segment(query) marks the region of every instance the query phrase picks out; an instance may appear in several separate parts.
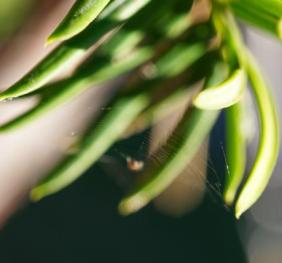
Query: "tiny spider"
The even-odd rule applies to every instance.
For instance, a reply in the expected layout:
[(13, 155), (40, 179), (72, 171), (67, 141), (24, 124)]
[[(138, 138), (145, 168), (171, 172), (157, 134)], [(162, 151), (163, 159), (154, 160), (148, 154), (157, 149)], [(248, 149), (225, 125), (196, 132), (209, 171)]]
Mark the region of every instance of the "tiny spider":
[(126, 157), (127, 166), (129, 170), (136, 172), (138, 172), (142, 170), (144, 166), (144, 162), (139, 160), (136, 160), (130, 157)]

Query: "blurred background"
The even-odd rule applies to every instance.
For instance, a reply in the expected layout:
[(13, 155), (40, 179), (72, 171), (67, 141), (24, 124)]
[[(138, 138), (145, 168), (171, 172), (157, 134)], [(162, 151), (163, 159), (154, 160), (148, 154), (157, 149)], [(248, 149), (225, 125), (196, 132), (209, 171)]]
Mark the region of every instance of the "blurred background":
[[(28, 202), (28, 190), (56, 164), (62, 159), (62, 153), (69, 144), (74, 142), (86, 128), (88, 123), (97, 116), (105, 102), (113, 92), (115, 85), (109, 85), (101, 89), (89, 90), (70, 103), (28, 126), (9, 134), (0, 134), (0, 262), (172, 262), (225, 262), (277, 263), (282, 261), (282, 209), (281, 198), (282, 178), (280, 174), (281, 157), (269, 186), (257, 204), (238, 221), (233, 218), (233, 214), (224, 205), (220, 196), (221, 187), (224, 181), (225, 163), (224, 148), (224, 113), (211, 133), (208, 157), (207, 178), (203, 177), (205, 172), (201, 170), (197, 183), (197, 192), (202, 194), (194, 196), (194, 206), (189, 206), (190, 213), (170, 211), (169, 205), (164, 209), (162, 202), (169, 203), (165, 194), (162, 199), (132, 216), (124, 218), (119, 215), (116, 209), (117, 204), (123, 194), (116, 177), (121, 173), (127, 173), (126, 164), (121, 153), (135, 155), (137, 145), (139, 157), (148, 148), (142, 146), (149, 136), (146, 132), (114, 146), (103, 160), (93, 167), (75, 183), (61, 192), (38, 203), (32, 204)], [(55, 46), (44, 48), (44, 41), (75, 0), (8, 0), (0, 0), (0, 90), (7, 88), (31, 68)], [(282, 46), (278, 41), (253, 29), (242, 27), (246, 42), (254, 53), (273, 88), (276, 99), (280, 107), (282, 75)], [(1, 123), (27, 109), (36, 103), (36, 98), (0, 103), (0, 119)], [(253, 158), (256, 148), (256, 133), (249, 147), (249, 157)], [(197, 159), (206, 161), (205, 151), (201, 151)], [(184, 179), (179, 184), (187, 184)], [(206, 184), (205, 191), (202, 182)]]

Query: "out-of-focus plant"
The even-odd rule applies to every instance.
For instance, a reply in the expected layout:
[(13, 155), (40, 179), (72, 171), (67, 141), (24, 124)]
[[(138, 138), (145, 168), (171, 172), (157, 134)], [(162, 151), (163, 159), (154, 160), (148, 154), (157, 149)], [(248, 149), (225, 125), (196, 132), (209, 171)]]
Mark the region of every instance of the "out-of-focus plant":
[[(270, 89), (266, 83), (254, 59), (244, 44), (235, 20), (236, 17), (281, 39), (282, 35), (282, 0), (176, 0), (172, 1), (156, 0), (78, 0), (55, 31), (48, 39), (47, 43), (58, 41), (62, 42), (52, 52), (20, 80), (0, 94), (1, 101), (14, 99), (23, 96), (39, 95), (42, 99), (35, 107), (1, 126), (0, 132), (7, 132), (20, 127), (73, 99), (88, 88), (102, 88), (101, 84), (124, 75), (123, 86), (108, 106), (111, 110), (105, 112), (101, 115), (97, 125), (90, 129), (81, 140), (78, 153), (68, 157), (48, 176), (31, 191), (31, 199), (37, 200), (61, 190), (79, 177), (92, 165), (117, 141), (149, 127), (170, 113), (175, 105), (181, 102), (187, 95), (186, 91), (196, 83), (202, 83), (202, 89), (193, 92), (192, 104), (188, 106), (177, 126), (167, 141), (154, 155), (166, 151), (166, 156), (158, 166), (150, 159), (143, 172), (136, 177), (136, 183), (121, 202), (119, 207), (121, 214), (129, 214), (138, 210), (160, 194), (185, 168), (204, 141), (214, 125), (220, 112), (226, 110), (227, 140), (227, 156), (228, 170), (223, 196), (227, 205), (235, 207), (235, 213), (237, 218), (255, 203), (266, 187), (276, 163), (279, 149), (279, 127), (276, 108)], [(246, 132), (243, 126), (244, 111), (242, 102), (248, 79), (250, 84), (259, 114), (260, 130), (260, 140), (257, 155), (250, 173), (239, 191), (245, 171), (246, 153)], [(76, 70), (72, 76), (54, 83), (49, 83), (67, 67), (84, 58), (90, 49), (91, 54)], [(92, 52), (91, 46), (97, 47)]]
[[(11, 1), (0, 0), (0, 40), (3, 40), (7, 38), (12, 32), (16, 30), (18, 26), (22, 21), (28, 12), (30, 10), (33, 3), (33, 0), (27, 0), (23, 1), (19, 0), (9, 0)], [(10, 18), (12, 17), (13, 19)]]

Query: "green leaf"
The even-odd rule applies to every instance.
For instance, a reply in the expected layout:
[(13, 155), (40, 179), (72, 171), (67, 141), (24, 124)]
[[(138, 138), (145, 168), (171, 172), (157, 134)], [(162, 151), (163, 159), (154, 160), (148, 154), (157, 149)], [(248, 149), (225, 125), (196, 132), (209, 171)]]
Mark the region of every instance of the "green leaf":
[(183, 87), (178, 89), (164, 98), (157, 102), (151, 105), (139, 116), (129, 128), (123, 136), (123, 138), (127, 138), (135, 134), (143, 131), (147, 129), (160, 121), (167, 116), (175, 112), (178, 107), (187, 103), (187, 97), (189, 94), (186, 89)]
[[(194, 85), (198, 86), (202, 81), (210, 70), (213, 64), (213, 61), (215, 58), (213, 53), (205, 53), (205, 55), (198, 59), (195, 64), (193, 61), (188, 62), (183, 72), (179, 72), (181, 76), (183, 73), (188, 76), (179, 83), (176, 79), (180, 76), (179, 75), (171, 79), (167, 79), (163, 84), (164, 87), (160, 87), (160, 89), (165, 88), (169, 89), (173, 86), (173, 90), (167, 94), (162, 91), (162, 95), (157, 97), (157, 98), (136, 120), (129, 129), (124, 135), (123, 138), (126, 138), (136, 133), (143, 131), (148, 128), (151, 127), (165, 117), (176, 111), (179, 107), (187, 105), (188, 98), (191, 99), (194, 95), (195, 90), (191, 90), (191, 88), (195, 87)], [(211, 79), (208, 84), (211, 84), (223, 79), (223, 74), (225, 77), (225, 70), (220, 66), (218, 74)], [(175, 63), (170, 63), (172, 71)], [(167, 68), (167, 72), (170, 72), (169, 68)], [(158, 74), (156, 77), (157, 78), (161, 77)], [(168, 83), (170, 83), (171, 87), (168, 87)], [(203, 62), (205, 63), (205, 67), (203, 67)], [(188, 75), (184, 73), (189, 72)], [(161, 67), (160, 63), (158, 67)], [(179, 87), (175, 86), (179, 84)], [(188, 45), (187, 49), (190, 47)], [(193, 49), (191, 47), (191, 52)], [(191, 65), (190, 62), (193, 62)]]
[[(193, 109), (192, 112), (186, 113), (179, 125), (169, 139), (165, 146), (165, 151), (168, 151), (168, 157), (164, 161), (160, 167), (155, 167), (151, 164), (148, 164), (148, 170), (144, 175), (146, 181), (137, 186), (127, 197), (123, 199), (119, 205), (119, 210), (121, 214), (126, 215), (137, 211), (143, 207), (156, 197), (170, 185), (173, 181), (185, 168), (196, 152), (202, 144), (208, 135), (216, 120), (219, 113), (218, 111), (204, 111), (197, 109)], [(175, 140), (175, 136), (177, 136), (177, 140)], [(160, 151), (164, 151), (163, 147)]]
[(242, 102), (240, 102), (226, 109), (226, 145), (227, 167), (225, 183), (224, 190), (224, 200), (226, 204), (231, 205), (234, 201), (239, 187), (243, 179), (245, 170), (246, 160), (246, 147), (247, 149), (246, 140), (246, 135), (243, 128), (243, 116), (244, 112), (243, 108), (244, 106)]
[[(277, 36), (282, 41), (282, 6), (281, 1), (263, 0), (255, 1), (249, 0), (240, 2), (242, 1), (232, 3), (232, 5), (235, 15), (242, 19), (248, 23), (272, 34)], [(278, 3), (278, 5), (274, 4), (272, 7), (271, 3)]]
[[(253, 0), (237, 0), (238, 3), (242, 5), (243, 4), (249, 7), (250, 8), (255, 9), (261, 12), (267, 13), (269, 15), (273, 17), (280, 18), (282, 17), (282, 1), (280, 0), (259, 0), (261, 1)], [(236, 1), (233, 2), (236, 3)]]
[(151, 50), (147, 48), (142, 48), (133, 53), (125, 59), (120, 62), (114, 63), (113, 64), (109, 63), (103, 67), (97, 70), (95, 67), (91, 67), (92, 72), (88, 72), (88, 75), (83, 74), (79, 73), (69, 79), (60, 82), (55, 85), (55, 89), (53, 93), (49, 96), (43, 98), (42, 102), (34, 108), (13, 120), (1, 126), (0, 127), (0, 132), (5, 132), (13, 130), (18, 128), (31, 122), (45, 114), (55, 109), (59, 106), (71, 100), (75, 97), (79, 95), (84, 91), (92, 86), (101, 84), (105, 81), (107, 81), (119, 76), (133, 69), (149, 59), (152, 54)]
[(257, 201), (265, 189), (270, 179), (278, 157), (279, 151), (279, 120), (276, 107), (276, 104), (271, 95), (270, 89), (266, 83), (260, 70), (253, 57), (243, 44), (242, 39), (235, 21), (233, 17), (229, 12), (225, 14), (218, 14), (217, 21), (228, 39), (228, 43), (235, 53), (238, 59), (240, 64), (245, 70), (252, 87), (256, 104), (257, 104), (260, 123), (260, 134), (258, 152), (253, 166), (246, 182), (243, 187), (235, 204), (235, 215), (238, 218)]
[(209, 87), (198, 94), (194, 100), (194, 104), (197, 108), (209, 110), (217, 110), (225, 108), (237, 103), (241, 99), (245, 89), (246, 85), (246, 78), (245, 73), (243, 69), (236, 69), (232, 74), (226, 81), (217, 85)]
[[(105, 23), (101, 23), (100, 26), (97, 26), (97, 30), (93, 32), (84, 32), (76, 37), (72, 40), (64, 43), (57, 48), (53, 51), (44, 59), (28, 73), (24, 77), (14, 84), (8, 89), (0, 94), (0, 100), (4, 100), (19, 97), (30, 93), (40, 88), (70, 66), (76, 63), (84, 57), (89, 47), (104, 36), (104, 34), (110, 31), (115, 28), (116, 24)], [(81, 41), (79, 45), (74, 45), (74, 40)], [(91, 42), (86, 44), (86, 41)]]
[(48, 177), (31, 191), (31, 199), (36, 201), (46, 196), (54, 193), (62, 189), (70, 184), (78, 178), (88, 169), (114, 144), (134, 120), (148, 104), (150, 100), (150, 93), (146, 92), (140, 94), (124, 97), (117, 99), (117, 102), (112, 106), (110, 111), (103, 117), (90, 134), (86, 137), (79, 153), (69, 158), (53, 172), (51, 176)]
[(263, 79), (262, 74), (257, 65), (252, 55), (246, 51), (245, 54), (245, 66), (255, 97), (259, 112), (260, 126), (260, 136), (258, 152), (249, 176), (239, 195), (237, 202), (236, 200), (235, 211), (236, 217), (238, 218), (257, 201), (265, 189), (270, 179), (277, 161), (279, 153), (279, 119), (275, 102), (272, 97), (270, 89)]
[[(92, 58), (91, 65), (87, 62), (81, 65), (76, 74), (68, 80), (62, 81), (56, 84), (51, 95), (44, 97), (41, 103), (34, 108), (13, 120), (1, 126), (0, 127), (0, 132), (6, 132), (20, 127), (27, 124), (63, 104), (69, 101), (80, 94), (86, 89), (90, 87), (112, 79), (140, 65), (149, 59), (153, 54), (153, 48), (139, 48), (135, 51), (131, 51), (142, 38), (142, 33), (137, 31), (130, 31), (122, 30), (121, 33), (111, 39), (101, 50), (103, 54), (100, 58), (99, 53)], [(202, 42), (191, 44), (187, 42), (186, 46), (182, 44), (177, 45), (156, 62), (157, 73), (158, 77), (164, 77), (173, 76), (178, 74), (188, 67), (205, 54), (206, 47)], [(181, 58), (182, 62), (176, 65), (176, 58)], [(120, 49), (126, 45), (126, 50)], [(133, 54), (127, 54), (129, 51)], [(106, 57), (103, 59), (104, 54)]]
[(69, 12), (63, 20), (55, 30), (49, 37), (47, 41), (48, 44), (52, 43), (55, 41), (64, 41), (76, 35), (85, 29), (100, 13), (106, 6), (111, 0), (77, 0)]
[[(105, 35), (118, 29), (126, 20), (116, 20), (119, 16), (120, 12), (126, 12), (123, 10), (128, 10), (128, 6), (131, 6), (133, 2), (138, 2), (137, 7), (126, 14), (133, 15), (140, 9), (148, 2), (146, 1), (141, 3), (140, 0), (131, 0), (129, 4), (127, 0), (125, 4), (118, 5), (110, 14), (110, 16), (95, 22), (81, 33), (69, 40), (63, 43), (53, 51), (27, 74), (21, 79), (4, 92), (0, 93), (0, 101), (3, 100), (15, 98), (32, 92), (40, 88), (56, 76), (62, 71), (79, 61), (84, 57), (88, 49), (99, 40), (104, 39)], [(122, 15), (128, 19), (129, 17)]]
[(188, 66), (192, 64), (205, 54), (206, 50), (207, 49), (206, 44), (199, 42), (200, 43), (195, 43), (177, 44), (163, 56), (156, 64), (156, 68), (160, 76), (175, 76), (184, 70)]
[[(61, 189), (72, 182), (81, 175), (81, 173), (86, 171), (79, 168), (81, 160), (80, 157), (76, 157), (66, 160), (66, 167), (64, 164), (58, 168), (59, 172), (54, 172), (52, 176), (48, 179), (41, 184), (32, 191), (32, 199), (39, 199), (46, 195), (53, 193)], [(92, 159), (92, 163), (99, 158), (122, 134), (120, 133), (117, 134), (113, 131), (112, 132), (116, 135), (115, 140), (107, 140), (108, 143), (102, 144), (98, 141), (102, 140), (106, 140), (102, 138), (102, 131), (99, 130), (99, 140), (95, 138), (93, 142), (96, 146), (102, 147), (103, 152), (99, 155), (93, 155), (92, 151), (88, 150), (87, 151), (88, 147), (82, 148), (82, 151), (86, 150), (85, 156), (91, 155), (97, 159)], [(118, 75), (122, 73), (117, 71), (117, 70), (110, 66), (109, 69), (102, 67), (101, 71), (95, 74), (90, 78), (101, 80), (108, 78), (109, 72)], [(108, 126), (102, 125), (99, 121), (99, 127), (102, 126), (107, 127), (105, 130), (105, 138), (107, 138), (107, 128), (109, 132), (116, 129), (114, 125), (117, 121), (121, 122), (122, 116), (112, 114), (111, 121), (106, 122)], [(124, 120), (123, 132), (125, 132), (133, 121), (135, 119), (131, 119), (130, 123)], [(118, 107), (122, 107), (120, 103), (118, 106), (111, 107), (111, 111), (117, 111)], [(144, 103), (142, 110), (148, 106), (149, 100)], [(126, 100), (121, 104), (123, 105), (130, 104), (130, 101)], [(142, 96), (150, 97), (148, 96), (152, 93), (146, 92)], [(190, 65), (191, 61), (189, 60), (186, 65), (186, 66)], [(123, 117), (129, 119), (124, 114)], [(85, 164), (83, 169), (87, 169)], [(79, 156), (83, 155), (80, 151)], [(155, 82), (152, 80), (150, 81), (154, 84)], [(99, 153), (101, 150), (95, 150)], [(141, 113), (141, 108), (140, 111), (138, 114)], [(115, 117), (118, 120), (114, 120)], [(90, 162), (86, 164), (90, 165)], [(142, 58), (145, 56), (141, 56)], [(131, 109), (127, 109), (128, 111)]]

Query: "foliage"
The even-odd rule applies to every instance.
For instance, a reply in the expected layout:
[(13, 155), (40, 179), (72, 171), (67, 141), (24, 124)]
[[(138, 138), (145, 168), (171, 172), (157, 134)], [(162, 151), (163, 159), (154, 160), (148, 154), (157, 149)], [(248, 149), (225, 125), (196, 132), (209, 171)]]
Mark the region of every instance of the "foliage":
[[(156, 167), (150, 162), (127, 197), (119, 205), (121, 213), (128, 214), (137, 211), (161, 193), (182, 171), (209, 134), (221, 110), (225, 109), (227, 113), (227, 158), (230, 169), (227, 177), (223, 196), (226, 203), (231, 206), (235, 203), (235, 214), (238, 219), (260, 196), (268, 183), (277, 159), (279, 140), (278, 121), (275, 103), (254, 59), (245, 46), (235, 20), (235, 16), (281, 39), (282, 35), (282, 0), (194, 0), (177, 0), (173, 1), (153, 0), (78, 0), (52, 35), (48, 38), (47, 43), (61, 41), (60, 45), (19, 81), (0, 94), (0, 100), (8, 100), (36, 93), (41, 96), (41, 102), (32, 109), (0, 127), (0, 132), (7, 132), (20, 127), (73, 99), (87, 89), (125, 74), (124, 86), (109, 105), (113, 110), (101, 114), (98, 125), (85, 134), (78, 155), (68, 157), (45, 179), (32, 190), (31, 199), (36, 200), (56, 192), (73, 182), (95, 162), (116, 142), (125, 136), (149, 127), (172, 111), (166, 106), (182, 101), (186, 90), (195, 83), (203, 82), (202, 89), (194, 95), (193, 102), (186, 110), (182, 118), (168, 140), (158, 151), (167, 151), (167, 157), (160, 166)], [(246, 152), (246, 136), (242, 125), (244, 114), (241, 103), (244, 93), (249, 79), (259, 113), (260, 129), (260, 144), (254, 165), (246, 181), (238, 193), (245, 172)], [(68, 66), (84, 58), (94, 44), (98, 46), (88, 59), (83, 62), (71, 77), (51, 84), (49, 82)], [(139, 74), (150, 67), (154, 69), (147, 74)], [(175, 135), (181, 140), (175, 141)]]

